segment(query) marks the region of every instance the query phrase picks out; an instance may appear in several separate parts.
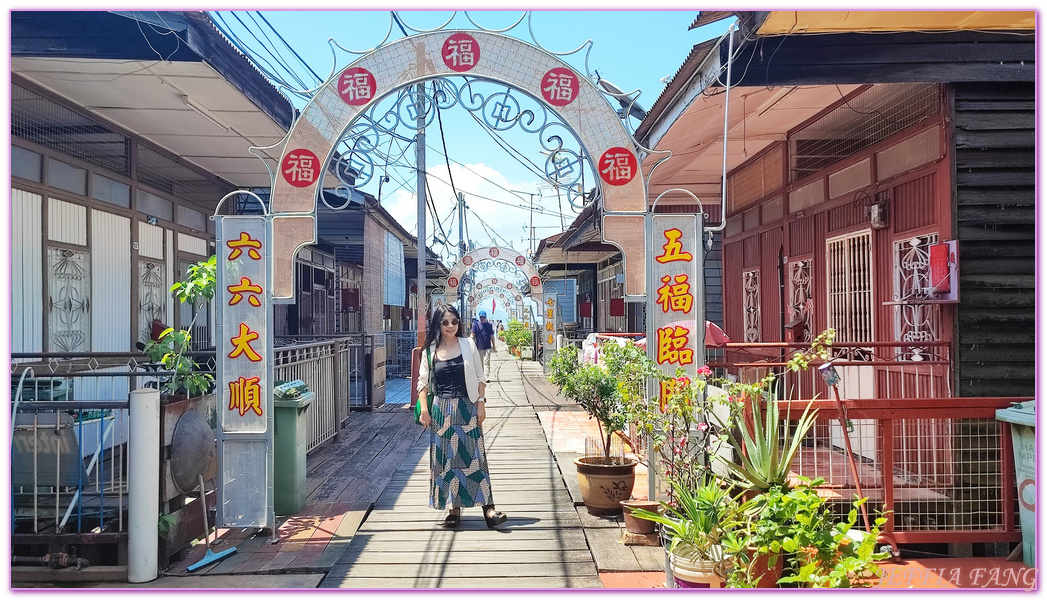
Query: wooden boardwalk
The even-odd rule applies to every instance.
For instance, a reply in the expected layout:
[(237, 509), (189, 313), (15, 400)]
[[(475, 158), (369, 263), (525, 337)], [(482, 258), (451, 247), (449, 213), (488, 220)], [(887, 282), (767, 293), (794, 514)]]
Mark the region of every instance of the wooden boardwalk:
[[(484, 430), (494, 498), (498, 508), (507, 513), (510, 519), (496, 530), (487, 530), (480, 508), (465, 509), (460, 527), (451, 531), (441, 526), (445, 512), (428, 508), (428, 436), (414, 439), (404, 461), (394, 473), (365, 520), (330, 569), (321, 588), (598, 588), (602, 586), (577, 512), (548, 445), (542, 426), (526, 397), (519, 367), (503, 353), (493, 355), (493, 377), (487, 388), (488, 418)], [(345, 486), (353, 486), (355, 477), (346, 477)], [(345, 495), (345, 488), (331, 494)]]

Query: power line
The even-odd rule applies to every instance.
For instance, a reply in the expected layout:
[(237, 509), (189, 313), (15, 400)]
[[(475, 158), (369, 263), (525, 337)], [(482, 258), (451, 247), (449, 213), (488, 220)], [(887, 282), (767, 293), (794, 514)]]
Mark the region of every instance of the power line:
[[(452, 192), (456, 199), (459, 196), (455, 186), (450, 166), (450, 160), (447, 149), (446, 140), (442, 123), (441, 110), (438, 105), (434, 104), (436, 114), (439, 128), (444, 155), (448, 160), (446, 161)], [(433, 87), (435, 97), (436, 92), (436, 84), (434, 80)]]
[(258, 15), (269, 27), (280, 40), (293, 54), (303, 66), (305, 66), (318, 82), (323, 82), (324, 80), (318, 75), (312, 69), (283, 37), (261, 13), (260, 11), (255, 11)]

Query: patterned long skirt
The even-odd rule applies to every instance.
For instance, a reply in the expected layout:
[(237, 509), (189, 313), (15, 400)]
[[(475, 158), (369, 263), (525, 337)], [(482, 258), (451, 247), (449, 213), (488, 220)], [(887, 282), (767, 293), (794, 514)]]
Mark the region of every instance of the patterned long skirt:
[(443, 398), (435, 397), (431, 411), (430, 446), (431, 491), (429, 505), (435, 509), (470, 507), (493, 504), (489, 470), (485, 452), (482, 431), (477, 422), (476, 405), (467, 398)]

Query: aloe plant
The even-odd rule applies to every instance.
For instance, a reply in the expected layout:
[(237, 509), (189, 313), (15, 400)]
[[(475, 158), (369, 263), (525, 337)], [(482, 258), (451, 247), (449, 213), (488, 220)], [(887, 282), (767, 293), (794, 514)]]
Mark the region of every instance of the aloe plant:
[[(739, 434), (726, 436), (738, 459), (736, 463), (719, 455), (715, 457), (742, 480), (745, 487), (760, 493), (766, 492), (773, 487), (786, 487), (791, 465), (805, 437), (814, 426), (818, 410), (812, 410), (813, 400), (809, 401), (803, 413), (797, 422), (795, 430), (791, 432), (787, 426), (783, 428), (777, 399), (771, 394), (764, 408), (762, 423), (759, 414), (760, 397), (752, 397), (754, 417), (751, 430), (742, 423)], [(726, 424), (716, 417), (721, 427), (728, 428)], [(788, 411), (785, 420), (790, 420)]]

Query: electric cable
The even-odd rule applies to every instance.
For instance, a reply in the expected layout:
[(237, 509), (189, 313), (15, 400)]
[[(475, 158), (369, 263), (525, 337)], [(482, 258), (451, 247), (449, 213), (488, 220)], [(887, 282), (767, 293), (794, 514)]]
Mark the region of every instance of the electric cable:
[(280, 40), (293, 54), (303, 66), (305, 66), (318, 82), (322, 82), (324, 81), (310, 66), (294, 49), (272, 25), (261, 13), (260, 11), (255, 11), (258, 15), (269, 27)]
[[(438, 105), (434, 105), (438, 123), (441, 141), (445, 158), (447, 158), (446, 164), (448, 172), (452, 192), (455, 198), (459, 196), (455, 186), (450, 165), (450, 158), (447, 149), (445, 134), (442, 123), (441, 110)], [(436, 93), (436, 84), (434, 80), (433, 84), (434, 98)]]

